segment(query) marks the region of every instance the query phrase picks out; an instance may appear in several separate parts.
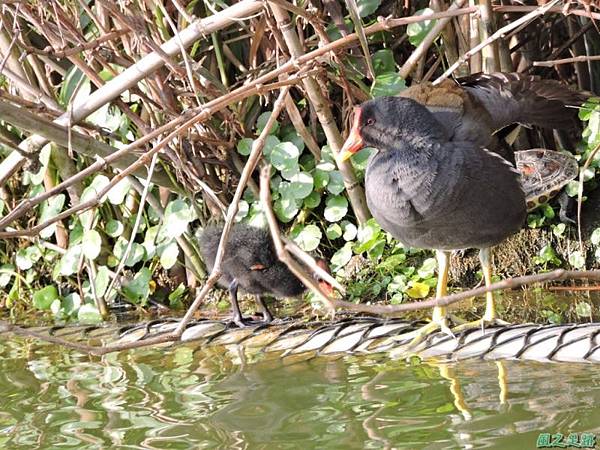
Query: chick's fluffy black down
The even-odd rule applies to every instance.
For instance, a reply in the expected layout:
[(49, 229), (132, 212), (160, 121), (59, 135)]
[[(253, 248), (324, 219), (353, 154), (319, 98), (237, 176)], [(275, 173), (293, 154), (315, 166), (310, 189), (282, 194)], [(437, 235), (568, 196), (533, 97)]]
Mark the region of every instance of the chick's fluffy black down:
[[(277, 256), (271, 236), (266, 230), (243, 224), (235, 224), (231, 231), (222, 266), (222, 275), (218, 284), (226, 289), (233, 279), (237, 280), (241, 289), (248, 293), (258, 295), (270, 294), (276, 297), (292, 297), (297, 296), (304, 292), (305, 287)], [(206, 226), (199, 239), (201, 253), (209, 271), (213, 268), (222, 231), (223, 224)]]

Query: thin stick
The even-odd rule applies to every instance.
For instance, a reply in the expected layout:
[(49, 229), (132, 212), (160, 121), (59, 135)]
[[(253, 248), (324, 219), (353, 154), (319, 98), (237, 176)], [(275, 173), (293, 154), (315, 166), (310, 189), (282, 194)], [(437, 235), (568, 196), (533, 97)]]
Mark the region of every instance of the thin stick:
[[(262, 168), (260, 179), (260, 196), (264, 214), (265, 213), (271, 234), (278, 257), (303, 284), (314, 292), (323, 302), (326, 307), (333, 316), (335, 312), (335, 300), (328, 297), (326, 293), (321, 290), (321, 288), (314, 278), (307, 274), (301, 265), (291, 257), (286, 248), (283, 244), (277, 221), (273, 212), (270, 187), (270, 166), (268, 165)], [(317, 266), (315, 261), (313, 268)]]
[(221, 275), (221, 267), (224, 255), (225, 248), (233, 223), (235, 217), (237, 213), (239, 204), (247, 184), (251, 177), (261, 156), (267, 138), (275, 122), (285, 105), (285, 99), (289, 92), (290, 86), (285, 86), (280, 92), (278, 97), (274, 104), (272, 112), (264, 128), (257, 139), (253, 142), (251, 151), (241, 176), (233, 198), (227, 212), (226, 217), (213, 268), (207, 281), (200, 293), (188, 309), (174, 333), (175, 335), (180, 336), (198, 308), (207, 292), (218, 280)]
[(556, 4), (559, 0), (554, 0), (543, 6), (538, 7), (529, 13), (501, 28), (479, 44), (471, 49), (463, 55), (453, 64), (439, 77), (432, 84), (438, 84), (454, 72), (459, 66), (467, 61), (475, 54), (510, 31), (544, 14)]
[(552, 67), (558, 65), (573, 63), (593, 61), (597, 61), (600, 60), (600, 55), (594, 55), (590, 56), (582, 55), (579, 56), (568, 58), (546, 61), (534, 61), (532, 66), (547, 67)]

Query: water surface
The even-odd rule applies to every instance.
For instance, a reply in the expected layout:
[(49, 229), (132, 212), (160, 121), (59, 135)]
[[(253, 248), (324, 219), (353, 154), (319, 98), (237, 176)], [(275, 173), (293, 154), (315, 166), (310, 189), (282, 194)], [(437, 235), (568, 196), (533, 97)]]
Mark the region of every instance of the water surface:
[[(335, 358), (323, 357), (287, 365), (276, 359), (248, 363), (236, 349), (211, 348), (200, 350), (192, 346), (138, 350), (98, 357), (85, 356), (56, 346), (2, 336), (0, 343), (0, 449), (99, 449), (103, 448), (154, 449), (221, 448), (371, 448), (438, 449), (475, 448), (534, 449), (540, 432), (594, 432), (600, 437), (600, 367), (584, 364), (473, 361), (450, 365), (420, 364), (390, 360), (385, 355)], [(500, 384), (499, 374), (507, 380)]]

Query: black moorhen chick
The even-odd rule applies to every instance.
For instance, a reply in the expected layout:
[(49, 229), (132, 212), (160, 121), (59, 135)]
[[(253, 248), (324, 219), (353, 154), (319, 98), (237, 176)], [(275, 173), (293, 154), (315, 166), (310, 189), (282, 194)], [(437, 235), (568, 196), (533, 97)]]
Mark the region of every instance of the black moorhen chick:
[[(427, 108), (412, 99), (396, 97), (381, 97), (364, 103), (356, 109), (352, 129), (339, 157), (344, 160), (365, 146), (376, 148), (368, 160), (365, 185), (368, 207), (379, 224), (405, 245), (436, 250), (439, 267), (439, 276), (436, 297), (446, 295), (448, 260), (451, 249), (479, 248), (486, 285), (491, 284), (491, 275), (489, 249), (520, 229), (526, 218), (525, 197), (519, 181), (519, 173), (503, 158), (471, 142), (451, 139), (448, 131)], [(413, 345), (437, 328), (450, 333), (446, 321), (446, 308), (438, 307), (434, 309), (432, 322), (418, 331)], [(481, 320), (471, 324), (498, 323), (492, 293), (487, 296), (486, 312)]]
[[(272, 321), (273, 317), (264, 302), (263, 296), (270, 295), (277, 297), (295, 297), (305, 292), (306, 288), (302, 282), (296, 277), (278, 257), (269, 231), (239, 223), (234, 225), (229, 236), (222, 265), (222, 275), (218, 283), (222, 287), (227, 288), (230, 293), (233, 312), (232, 321), (241, 328), (245, 326), (244, 319), (240, 310), (237, 298), (238, 287), (249, 294), (254, 294), (265, 324)], [(219, 243), (223, 229), (223, 224), (207, 226), (202, 232), (199, 239), (201, 253), (209, 270), (213, 268)], [(327, 270), (325, 262), (321, 260), (317, 262), (323, 268)], [(325, 288), (331, 287), (322, 280), (320, 285)]]

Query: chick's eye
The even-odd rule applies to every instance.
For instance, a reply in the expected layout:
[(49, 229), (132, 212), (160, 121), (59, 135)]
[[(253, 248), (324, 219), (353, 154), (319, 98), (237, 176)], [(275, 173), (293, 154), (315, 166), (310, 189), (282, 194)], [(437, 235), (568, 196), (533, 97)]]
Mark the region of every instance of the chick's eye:
[(376, 121), (372, 118), (368, 118), (366, 121), (366, 125), (370, 125), (369, 126), (374, 124), (375, 122)]

